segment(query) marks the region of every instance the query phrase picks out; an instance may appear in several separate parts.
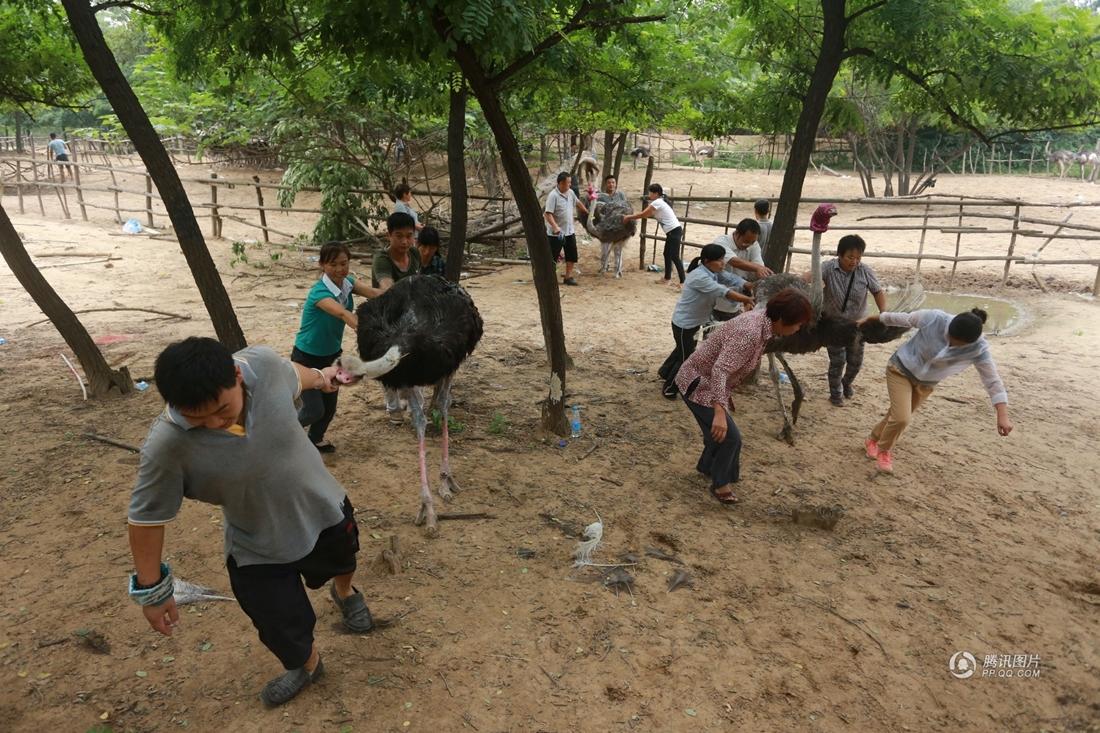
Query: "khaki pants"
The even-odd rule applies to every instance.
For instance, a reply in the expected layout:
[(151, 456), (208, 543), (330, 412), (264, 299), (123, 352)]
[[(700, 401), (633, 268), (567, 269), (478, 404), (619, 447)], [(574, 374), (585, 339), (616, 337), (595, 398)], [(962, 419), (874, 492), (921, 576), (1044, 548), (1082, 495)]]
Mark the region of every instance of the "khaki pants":
[(907, 428), (913, 413), (933, 391), (933, 387), (914, 383), (893, 365), (888, 365), (886, 372), (887, 389), (890, 401), (890, 406), (885, 416), (872, 430), (871, 438), (877, 442), (880, 451), (891, 451), (899, 435)]

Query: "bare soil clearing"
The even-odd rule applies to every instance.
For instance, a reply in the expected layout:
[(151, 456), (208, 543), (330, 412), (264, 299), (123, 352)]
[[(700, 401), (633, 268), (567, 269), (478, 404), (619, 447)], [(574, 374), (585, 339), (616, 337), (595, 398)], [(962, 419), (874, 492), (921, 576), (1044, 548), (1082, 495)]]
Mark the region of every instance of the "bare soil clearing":
[[(326, 460), (357, 506), (363, 547), (360, 581), (374, 614), (397, 622), (364, 638), (340, 633), (339, 615), (323, 591), (313, 594), (327, 677), (284, 709), (263, 710), (256, 693), (278, 667), (232, 602), (188, 606), (173, 638), (156, 637), (124, 595), (128, 568), (125, 513), (137, 458), (126, 450), (83, 439), (86, 429), (139, 445), (162, 404), (155, 390), (87, 404), (58, 356), (65, 344), (40, 314), (6, 268), (0, 270), (0, 377), (0, 726), (10, 731), (84, 731), (102, 722), (119, 731), (283, 731), (938, 730), (942, 729), (1100, 731), (1100, 463), (1094, 378), (1100, 362), (1100, 310), (1077, 291), (1090, 289), (1095, 269), (1070, 267), (1047, 273), (1052, 294), (1040, 295), (1024, 265), (999, 289), (1000, 265), (961, 267), (958, 289), (1013, 300), (1026, 314), (1020, 326), (991, 340), (1010, 394), (1015, 433), (1002, 440), (978, 377), (971, 371), (938, 389), (899, 446), (895, 476), (875, 476), (861, 441), (886, 404), (882, 374), (890, 349), (869, 347), (855, 398), (841, 410), (828, 405), (824, 353), (792, 360), (809, 391), (793, 448), (773, 438), (780, 421), (765, 385), (741, 390), (736, 418), (745, 439), (741, 504), (729, 510), (712, 500), (693, 470), (699, 436), (685, 407), (661, 398), (654, 371), (672, 345), (668, 322), (676, 294), (652, 284), (656, 275), (629, 270), (622, 281), (597, 277), (598, 245), (582, 246), (581, 287), (562, 290), (569, 350), (578, 367), (570, 375), (570, 400), (583, 405), (584, 435), (563, 447), (537, 434), (538, 403), (547, 374), (530, 270), (516, 265), (466, 282), (486, 321), (486, 337), (456, 380), (454, 469), (465, 490), (444, 512), (487, 512), (493, 518), (442, 522), (440, 538), (429, 541), (411, 522), (417, 507), (414, 435), (387, 424), (378, 385), (347, 389), (329, 435), (339, 450)], [(122, 259), (44, 271), (73, 308), (143, 307), (191, 315), (177, 322), (146, 313), (100, 312), (82, 317), (113, 365), (128, 364), (136, 379), (151, 376), (154, 356), (172, 339), (212, 331), (176, 245), (108, 234), (119, 228), (101, 217), (89, 224), (13, 215), (33, 254), (102, 250)], [(249, 340), (288, 353), (313, 273), (306, 255), (292, 254), (266, 267), (232, 267), (229, 240), (211, 244)], [(219, 510), (189, 502), (168, 531), (168, 556), (183, 579), (227, 591)], [(1074, 181), (944, 176), (936, 192), (1028, 197), (1049, 201), (1100, 198), (1100, 189)], [(606, 523), (598, 563), (636, 554), (633, 590), (616, 592), (571, 566), (575, 531), (598, 516)], [(777, 193), (780, 176), (718, 170), (707, 174), (679, 169), (655, 176), (667, 187), (751, 196)], [(1041, 675), (1030, 679), (953, 678), (947, 660), (962, 649), (976, 655), (1039, 655)], [(792, 510), (806, 504), (845, 508), (832, 533), (790, 521)], [(857, 196), (858, 181), (810, 176), (806, 195)], [(648, 547), (676, 556), (693, 579), (693, 587), (665, 590), (680, 564), (645, 554)], [(910, 276), (910, 267), (868, 259), (883, 279), (896, 285)], [(379, 556), (398, 535), (405, 567), (392, 576)], [(897, 250), (916, 244), (903, 236), (867, 238), (872, 248)], [(1095, 246), (1052, 244), (1045, 254), (1083, 256)], [(106, 655), (76, 633), (91, 629), (110, 645)], [(927, 287), (944, 287), (947, 271), (928, 265)], [(623, 177), (631, 195), (640, 188), (641, 168)], [(1072, 219), (1100, 225), (1094, 209)], [(954, 236), (925, 245), (953, 250)], [(303, 232), (310, 222), (287, 216)], [(1004, 252), (1003, 235), (988, 250)]]

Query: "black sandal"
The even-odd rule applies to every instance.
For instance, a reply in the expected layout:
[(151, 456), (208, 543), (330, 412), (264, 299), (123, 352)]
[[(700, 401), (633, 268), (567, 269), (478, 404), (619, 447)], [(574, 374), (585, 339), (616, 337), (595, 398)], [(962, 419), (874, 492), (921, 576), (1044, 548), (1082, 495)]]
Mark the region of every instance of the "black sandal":
[(334, 453), (336, 450), (335, 446), (328, 441), (326, 439), (320, 443), (315, 443), (314, 446), (320, 453)]

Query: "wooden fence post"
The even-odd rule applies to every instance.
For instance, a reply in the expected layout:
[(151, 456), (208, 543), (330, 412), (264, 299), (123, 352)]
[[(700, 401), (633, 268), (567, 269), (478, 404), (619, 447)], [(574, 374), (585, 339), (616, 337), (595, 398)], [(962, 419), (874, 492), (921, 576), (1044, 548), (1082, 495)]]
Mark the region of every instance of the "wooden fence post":
[(252, 178), (257, 185), (255, 187), (259, 210), (259, 217), (262, 228), (264, 242), (268, 244), (270, 240), (267, 225), (266, 214), (264, 206), (264, 200), (262, 188), (260, 185), (260, 179), (258, 175), (253, 175)]
[[(1013, 254), (1018, 234), (1020, 213), (1020, 204), (1017, 203), (1014, 210), (1013, 227), (1013, 231), (1011, 237), (1007, 255), (1010, 259)], [(1012, 260), (1006, 258), (1004, 272), (1001, 285), (1004, 285), (1007, 281)]]
[[(647, 225), (647, 219), (641, 219), (640, 242), (640, 247), (639, 270), (645, 270), (646, 241)], [(654, 160), (651, 154), (647, 161), (647, 167), (642, 190), (642, 196), (643, 202), (647, 197), (648, 188), (652, 181), (654, 166)], [(656, 244), (654, 244), (654, 252), (656, 248)], [(643, 209), (646, 204), (642, 203)]]
[[(220, 237), (221, 226), (219, 212), (217, 204), (218, 198), (217, 183), (211, 183), (211, 229), (212, 237), (216, 238)], [(212, 181), (218, 178), (216, 172), (211, 172), (210, 177)]]
[(41, 192), (40, 179), (39, 179), (37, 163), (35, 160), (32, 160), (32, 175), (33, 181), (40, 208), (40, 212), (42, 216), (45, 216), (44, 206)]
[(922, 261), (922, 257), (926, 238), (928, 221), (931, 205), (930, 203), (926, 203), (922, 224), (921, 235), (919, 243), (915, 270), (919, 280)]
[(733, 198), (733, 190), (731, 189), (729, 193), (730, 199), (727, 206), (726, 222), (726, 226), (724, 228), (724, 234), (728, 235), (730, 227), (729, 225), (732, 212)]
[(16, 168), (16, 184), (18, 200), (18, 206), (20, 214), (25, 214), (23, 190), (23, 184), (21, 160), (22, 159), (16, 158), (15, 162)]
[(147, 173), (145, 175), (146, 189), (145, 206), (146, 204), (147, 219), (148, 227), (153, 228), (155, 227), (153, 215), (152, 182), (151, 176)]
[(72, 167), (73, 179), (75, 186), (75, 191), (78, 204), (80, 208), (83, 220), (88, 222), (88, 216), (85, 205), (81, 186), (80, 171), (80, 166), (76, 156), (76, 152), (73, 150), (73, 156), (74, 164)]
[(949, 283), (949, 290), (953, 288), (953, 284), (955, 277), (960, 251), (961, 238), (962, 234), (961, 230), (963, 223), (964, 208), (962, 195), (960, 198), (957, 228), (961, 229), (956, 233), (955, 254), (955, 258), (952, 263), (952, 268)]
[(1100, 265), (1098, 265), (1097, 272), (1092, 293), (1094, 297), (1100, 297)]
[[(687, 224), (685, 221), (682, 225), (682, 232), (680, 245), (679, 258), (682, 262), (684, 258), (683, 255), (685, 248), (684, 240), (686, 240), (687, 230)], [(693, 184), (689, 185), (688, 199), (685, 204), (684, 217), (687, 218), (689, 214)]]

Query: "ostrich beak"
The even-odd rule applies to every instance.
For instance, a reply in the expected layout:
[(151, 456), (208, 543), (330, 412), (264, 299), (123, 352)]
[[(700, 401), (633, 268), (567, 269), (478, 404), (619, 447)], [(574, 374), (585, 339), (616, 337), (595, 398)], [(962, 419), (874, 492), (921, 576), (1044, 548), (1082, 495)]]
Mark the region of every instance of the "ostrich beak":
[(383, 356), (372, 361), (366, 362), (352, 355), (343, 356), (336, 362), (339, 368), (336, 378), (342, 383), (347, 384), (364, 377), (377, 378), (382, 376), (394, 369), (403, 357), (398, 347), (394, 345)]

